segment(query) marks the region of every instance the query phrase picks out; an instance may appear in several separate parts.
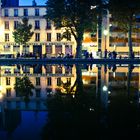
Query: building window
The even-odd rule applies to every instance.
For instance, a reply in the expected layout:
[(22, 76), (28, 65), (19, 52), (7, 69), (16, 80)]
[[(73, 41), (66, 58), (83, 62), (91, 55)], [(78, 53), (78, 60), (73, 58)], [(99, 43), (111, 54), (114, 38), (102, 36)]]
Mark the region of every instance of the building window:
[(9, 97), (11, 96), (11, 88), (7, 88), (9, 89), (6, 89), (6, 96)]
[(39, 9), (35, 9), (35, 16), (39, 16), (40, 14), (39, 13)]
[(56, 37), (57, 41), (61, 41), (61, 33), (56, 33)]
[(40, 33), (35, 33), (35, 41), (40, 41)]
[(50, 86), (52, 85), (52, 80), (50, 76), (48, 79), (47, 77), (47, 85)]
[(36, 86), (40, 86), (40, 77), (36, 77)]
[(5, 21), (5, 29), (9, 29), (9, 21)]
[(61, 86), (61, 78), (59, 78), (61, 77), (57, 78), (57, 86)]
[(18, 15), (18, 9), (14, 9), (14, 16), (17, 17)]
[(40, 22), (41, 21), (37, 20), (35, 22), (35, 29), (40, 29)]
[(4, 51), (7, 51), (5, 52), (10, 51), (10, 45), (5, 45), (4, 47)]
[(14, 29), (17, 29), (18, 25), (18, 21), (14, 21)]
[(19, 52), (20, 50), (20, 46), (13, 46), (13, 51), (15, 52)]
[(24, 16), (28, 16), (28, 9), (24, 9)]
[(10, 85), (10, 77), (6, 77), (6, 85)]
[(8, 42), (9, 40), (9, 34), (7, 32), (5, 35), (5, 42)]
[(7, 17), (9, 16), (9, 12), (8, 9), (5, 9), (4, 12), (4, 16)]
[(47, 41), (51, 41), (51, 33), (47, 33)]
[(51, 23), (52, 22), (48, 21), (46, 23), (46, 29), (51, 29)]

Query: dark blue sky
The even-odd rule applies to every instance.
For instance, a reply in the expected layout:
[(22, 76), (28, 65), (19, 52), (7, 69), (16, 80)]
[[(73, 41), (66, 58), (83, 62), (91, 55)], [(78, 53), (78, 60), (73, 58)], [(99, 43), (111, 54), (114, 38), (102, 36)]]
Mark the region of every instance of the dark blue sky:
[[(20, 5), (32, 5), (32, 0), (19, 0)], [(47, 0), (36, 0), (38, 6), (39, 5), (44, 5), (46, 1)]]

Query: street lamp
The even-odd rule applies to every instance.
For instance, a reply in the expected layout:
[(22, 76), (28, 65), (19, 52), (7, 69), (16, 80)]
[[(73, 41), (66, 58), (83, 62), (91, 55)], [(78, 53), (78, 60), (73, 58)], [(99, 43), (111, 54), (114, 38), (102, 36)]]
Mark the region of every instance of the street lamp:
[[(99, 57), (102, 57), (102, 46), (101, 48), (102, 44), (102, 34), (106, 35), (105, 36), (105, 40), (106, 42), (106, 37), (109, 31), (108, 32), (109, 28), (109, 10), (100, 6), (101, 5), (95, 5), (90, 7), (91, 11), (92, 10), (100, 8), (99, 9), (98, 12), (99, 10), (98, 23), (98, 32), (97, 30), (98, 34), (98, 38), (97, 40), (98, 46), (98, 52), (101, 52), (101, 56)], [(103, 5), (106, 6), (106, 5), (107, 4)], [(105, 29), (107, 30), (104, 30)]]

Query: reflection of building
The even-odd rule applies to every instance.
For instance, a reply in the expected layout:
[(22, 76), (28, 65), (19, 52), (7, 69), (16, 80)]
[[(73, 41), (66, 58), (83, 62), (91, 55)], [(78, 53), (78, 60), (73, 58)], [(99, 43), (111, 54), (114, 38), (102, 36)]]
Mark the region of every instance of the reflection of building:
[[(70, 53), (74, 54), (75, 50), (75, 45), (73, 37), (71, 41), (67, 41), (66, 39), (61, 40), (61, 33), (64, 32), (64, 29), (57, 29), (55, 28), (53, 23), (46, 20), (43, 16), (45, 15), (46, 11), (46, 7), (33, 4), (32, 6), (18, 6), (18, 0), (11, 3), (12, 0), (6, 0), (4, 4), (0, 9), (0, 37), (1, 35), (0, 42), (0, 53), (11, 53), (16, 55), (18, 51), (21, 54), (26, 52), (27, 53), (34, 53), (39, 55), (48, 53), (48, 56), (58, 56), (59, 52), (65, 54)], [(33, 26), (32, 30), (34, 31), (34, 34), (30, 41), (28, 42), (26, 47), (22, 45), (15, 44), (15, 42), (12, 33), (17, 27), (18, 23), (21, 22), (21, 21), (23, 17), (27, 17), (29, 19), (29, 23)]]
[[(96, 87), (97, 88), (93, 91), (92, 89), (92, 92), (97, 94), (97, 98), (99, 94), (101, 100), (102, 100), (103, 105), (107, 107), (110, 102), (110, 96), (115, 97), (113, 96), (117, 96), (120, 93), (124, 94), (124, 96), (128, 94), (128, 88), (130, 91), (131, 96), (135, 96), (135, 98), (138, 96), (140, 87), (140, 66), (136, 65), (133, 70), (134, 71), (130, 70), (128, 66), (129, 65), (121, 65), (123, 66), (118, 65), (114, 65), (100, 66), (97, 67), (94, 65), (91, 70), (91, 66), (87, 64), (87, 68), (82, 70), (83, 80), (84, 85), (91, 85)], [(128, 85), (129, 81), (130, 83), (129, 88)], [(131, 76), (129, 80), (129, 74)], [(131, 75), (130, 72), (132, 71)], [(102, 87), (107, 86), (104, 88)]]
[(45, 107), (42, 101), (45, 100), (48, 94), (52, 94), (56, 92), (56, 90), (60, 87), (61, 83), (61, 81), (66, 82), (69, 80), (71, 81), (71, 85), (73, 85), (76, 79), (75, 72), (76, 71), (74, 67), (69, 66), (65, 66), (53, 65), (55, 66), (49, 65), (27, 65), (29, 66), (21, 65), (16, 65), (14, 66), (1, 66), (1, 78), (0, 76), (2, 83), (2, 92), (4, 95), (6, 103), (5, 106), (7, 108), (15, 109), (16, 108), (24, 109), (25, 108), (25, 104), (23, 100), (22, 102), (21, 99), (15, 91), (14, 88), (16, 77), (21, 77), (25, 75), (26, 74), (34, 85), (35, 86), (35, 90), (33, 91), (33, 95), (31, 98), (31, 103), (29, 103), (30, 109), (45, 109)]

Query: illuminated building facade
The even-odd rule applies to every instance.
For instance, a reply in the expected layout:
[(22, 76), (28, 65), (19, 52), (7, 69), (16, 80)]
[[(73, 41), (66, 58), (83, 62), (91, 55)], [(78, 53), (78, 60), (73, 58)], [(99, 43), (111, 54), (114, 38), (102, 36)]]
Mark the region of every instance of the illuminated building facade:
[[(15, 5), (17, 4), (11, 6), (9, 2), (8, 6), (2, 6), (0, 9), (0, 37), (1, 35), (0, 42), (0, 53), (8, 53), (16, 55), (19, 51), (20, 54), (25, 53), (31, 53), (36, 54), (39, 56), (46, 54), (49, 56), (58, 56), (58, 54), (65, 54), (69, 53), (71, 54), (75, 54), (75, 42), (73, 37), (72, 36), (71, 41), (67, 41), (66, 39), (61, 40), (61, 35), (64, 31), (64, 29), (56, 29), (53, 24), (54, 23), (45, 20), (44, 16), (46, 12), (46, 7), (44, 6), (37, 6), (39, 5), (33, 3), (33, 5), (31, 6), (21, 6)], [(24, 17), (28, 18), (29, 19), (29, 23), (30, 25), (31, 23), (34, 34), (29, 42), (27, 42), (27, 46), (20, 45), (15, 43), (12, 32), (16, 29), (19, 22), (21, 22)]]
[[(104, 52), (106, 48), (108, 52), (109, 51), (112, 52), (112, 51), (116, 51), (118, 55), (118, 57), (120, 56), (124, 57), (128, 57), (129, 48), (128, 45), (128, 32), (125, 31), (119, 28), (119, 27), (116, 23), (115, 24), (111, 18), (111, 16), (108, 12), (108, 16), (107, 14), (106, 17), (103, 17), (102, 22), (102, 33), (101, 44), (102, 56), (104, 56)], [(98, 39), (98, 32), (93, 33), (89, 32), (86, 32), (84, 35), (83, 46), (83, 50), (88, 50), (88, 52), (92, 52), (94, 57), (96, 58), (97, 56), (96, 52), (97, 52), (99, 48)], [(132, 43), (134, 54), (137, 58), (138, 57), (140, 56), (140, 48), (139, 50), (140, 44), (140, 31), (139, 33), (140, 25), (140, 17), (137, 17), (136, 21), (133, 26), (134, 30), (132, 32)]]

